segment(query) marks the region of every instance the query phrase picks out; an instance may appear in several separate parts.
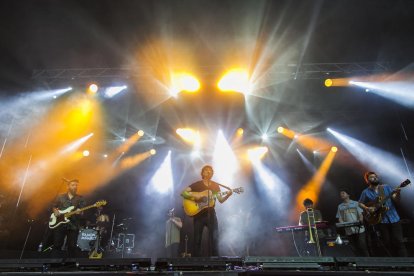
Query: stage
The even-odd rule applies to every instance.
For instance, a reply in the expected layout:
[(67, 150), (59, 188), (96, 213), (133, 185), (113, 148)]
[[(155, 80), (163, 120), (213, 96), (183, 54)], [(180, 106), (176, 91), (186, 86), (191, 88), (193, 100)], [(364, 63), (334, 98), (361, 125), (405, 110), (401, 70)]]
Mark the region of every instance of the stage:
[(9, 272), (21, 275), (46, 273), (52, 275), (57, 274), (61, 275), (72, 274), (90, 275), (103, 274), (107, 275), (148, 274), (160, 275), (169, 274), (180, 275), (184, 274), (191, 275), (203, 275), (207, 274), (222, 275), (328, 275), (371, 275), (414, 275), (414, 258), (391, 258), (333, 257), (281, 257), (263, 256), (231, 257), (224, 257), (170, 258), (158, 258), (154, 260), (150, 258), (113, 258), (93, 259), (81, 258), (73, 259), (69, 258), (53, 259), (32, 258), (22, 259), (0, 259), (0, 270), (2, 274)]

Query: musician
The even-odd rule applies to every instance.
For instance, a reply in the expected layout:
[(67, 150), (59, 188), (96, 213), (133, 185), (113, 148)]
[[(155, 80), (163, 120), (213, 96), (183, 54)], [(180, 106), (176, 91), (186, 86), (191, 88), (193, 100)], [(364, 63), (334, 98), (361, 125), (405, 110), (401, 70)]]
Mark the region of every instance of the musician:
[(358, 256), (364, 256), (369, 257), (369, 254), (366, 241), (365, 229), (363, 225), (363, 210), (359, 206), (358, 202), (350, 199), (350, 193), (345, 189), (340, 189), (340, 196), (342, 203), (338, 205), (336, 217), (340, 223), (349, 222), (358, 222), (362, 224), (359, 226), (345, 227), (345, 232), (347, 236), (351, 246), (357, 257)]
[(311, 209), (313, 210), (315, 221), (314, 220), (315, 223), (323, 221), (322, 220), (322, 215), (320, 211), (321, 210), (315, 210), (314, 207), (314, 203), (311, 199), (307, 198), (306, 198), (303, 203), (304, 207), (305, 207), (305, 211), (301, 212), (299, 220), (299, 225), (308, 225), (309, 217), (308, 210)]
[[(209, 246), (208, 254), (214, 256), (219, 256), (218, 247), (218, 243), (219, 239), (218, 234), (218, 223), (214, 206), (208, 207), (196, 214), (193, 221), (194, 225), (194, 256), (201, 256), (201, 249), (202, 235), (204, 227), (208, 227), (208, 242)], [(202, 168), (201, 173), (202, 180), (194, 183), (187, 187), (181, 194), (185, 199), (189, 199), (198, 202), (205, 200), (209, 201), (211, 199), (200, 195), (194, 192), (201, 192), (209, 190), (216, 194), (214, 197), (214, 203), (216, 198), (220, 203), (224, 203), (232, 194), (232, 189), (211, 180), (214, 173), (212, 166), (207, 165)], [(220, 186), (225, 187), (228, 191), (224, 198), (220, 193)]]
[[(302, 250), (304, 254), (310, 256), (315, 255), (319, 255), (319, 248), (321, 254), (324, 255), (326, 242), (326, 236), (322, 229), (317, 229), (317, 231), (312, 230), (312, 232), (306, 231), (305, 236), (307, 241), (305, 246), (303, 250)], [(314, 203), (311, 199), (307, 198), (303, 201), (304, 208), (305, 206), (305, 211), (301, 212), (299, 220), (299, 225), (314, 225), (322, 221), (322, 214), (319, 210), (314, 209)], [(310, 246), (313, 243), (312, 240), (316, 243), (316, 247)]]
[[(366, 172), (364, 175), (364, 179), (368, 186), (362, 193), (359, 200), (359, 206), (364, 210), (371, 213), (375, 212), (376, 208), (368, 206), (370, 202), (375, 202), (380, 195), (383, 198), (390, 196), (390, 198), (385, 201), (386, 211), (383, 215), (382, 220), (378, 225), (382, 240), (387, 249), (391, 249), (394, 245), (397, 250), (397, 256), (407, 256), (407, 252), (403, 242), (403, 234), (399, 216), (395, 207), (394, 201), (399, 201), (400, 197), (400, 188), (397, 188), (394, 193), (393, 189), (388, 185), (380, 183), (378, 175), (374, 172)], [(394, 255), (390, 251), (387, 255)]]
[(109, 239), (108, 235), (108, 231), (110, 228), (110, 221), (109, 217), (104, 211), (104, 207), (102, 206), (98, 206), (96, 210), (95, 217), (96, 225), (96, 229), (99, 233), (100, 243), (100, 247), (104, 248), (107, 244)]
[(174, 208), (172, 208), (168, 213), (168, 219), (166, 222), (166, 232), (165, 245), (167, 252), (167, 257), (172, 258), (177, 258), (179, 255), (180, 235), (180, 231), (183, 225), (181, 220), (182, 219), (174, 215)]
[[(68, 253), (68, 257), (76, 257), (76, 248), (77, 238), (79, 230), (80, 218), (81, 212), (77, 215), (70, 216), (70, 222), (63, 224), (59, 225), (57, 228), (53, 229), (53, 246), (52, 257), (61, 257), (61, 250), (64, 243), (64, 239), (66, 238), (67, 249)], [(52, 210), (55, 216), (60, 216), (59, 210), (64, 210), (71, 206), (75, 206), (75, 211), (85, 206), (85, 202), (82, 196), (77, 194), (77, 190), (79, 182), (77, 179), (74, 179), (67, 181), (67, 192), (58, 196), (54, 202)]]

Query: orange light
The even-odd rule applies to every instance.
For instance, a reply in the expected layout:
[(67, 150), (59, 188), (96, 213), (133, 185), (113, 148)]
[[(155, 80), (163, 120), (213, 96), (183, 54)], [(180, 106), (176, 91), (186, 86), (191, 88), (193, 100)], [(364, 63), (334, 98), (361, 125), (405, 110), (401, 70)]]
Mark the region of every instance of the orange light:
[(156, 150), (155, 149), (151, 149), (150, 152), (151, 155), (155, 155), (156, 154)]
[(88, 150), (84, 150), (83, 152), (83, 156), (86, 157), (90, 155), (90, 152)]
[(144, 131), (143, 130), (139, 130), (137, 133), (139, 137), (140, 135), (140, 137), (144, 136)]
[(332, 79), (326, 79), (324, 83), (326, 87), (331, 87), (333, 83)]
[(277, 131), (279, 132), (277, 133), (283, 133), (284, 129), (283, 127), (278, 127)]
[(240, 136), (241, 136), (245, 133), (244, 132), (243, 128), (238, 128), (237, 130), (237, 134)]
[(252, 86), (249, 79), (249, 75), (247, 71), (248, 70), (240, 69), (233, 69), (229, 71), (228, 71), (220, 80), (217, 85), (220, 90), (225, 92), (226, 91), (230, 91), (239, 92), (245, 94), (247, 94), (251, 92)]
[(331, 151), (335, 153), (336, 152), (338, 151), (338, 148), (334, 146), (332, 148), (331, 146)]

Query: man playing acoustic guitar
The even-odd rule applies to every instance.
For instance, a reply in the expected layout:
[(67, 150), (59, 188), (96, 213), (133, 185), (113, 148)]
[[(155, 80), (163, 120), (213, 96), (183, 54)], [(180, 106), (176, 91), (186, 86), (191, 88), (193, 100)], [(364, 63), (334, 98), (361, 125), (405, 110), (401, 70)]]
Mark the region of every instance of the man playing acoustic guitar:
[[(216, 197), (220, 203), (225, 202), (232, 194), (232, 189), (226, 188), (229, 190), (224, 197), (220, 192), (220, 186), (224, 186), (211, 180), (214, 172), (212, 166), (207, 165), (202, 168), (201, 173), (202, 180), (194, 183), (187, 187), (181, 194), (184, 199), (192, 200), (196, 202), (213, 202), (194, 216), (194, 250), (193, 252), (194, 256), (201, 256), (201, 245), (204, 226), (208, 227), (208, 241), (209, 247), (208, 254), (212, 256), (218, 256), (218, 223), (214, 207)], [(210, 191), (212, 192), (205, 192)]]
[[(398, 256), (403, 257), (407, 256), (407, 252), (403, 242), (403, 238), (402, 227), (400, 223), (400, 218), (398, 214), (393, 201), (400, 199), (400, 189), (402, 185), (394, 190), (389, 185), (381, 184), (380, 186), (379, 178), (375, 172), (366, 172), (364, 178), (369, 187), (363, 190), (359, 200), (359, 205), (364, 211), (364, 215), (367, 222), (371, 224), (375, 224), (378, 223), (381, 238), (387, 250), (391, 249), (394, 244), (396, 248)], [(382, 205), (377, 203), (384, 199), (386, 199)], [(386, 252), (390, 255), (395, 255), (390, 252)], [(377, 217), (379, 221), (373, 220)]]

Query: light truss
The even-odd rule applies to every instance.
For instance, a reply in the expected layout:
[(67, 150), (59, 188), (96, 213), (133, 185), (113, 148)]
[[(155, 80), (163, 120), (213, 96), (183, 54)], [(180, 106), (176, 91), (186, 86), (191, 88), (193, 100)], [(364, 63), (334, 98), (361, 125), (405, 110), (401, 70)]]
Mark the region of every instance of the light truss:
[[(321, 79), (329, 77), (336, 77), (357, 75), (378, 74), (392, 71), (390, 63), (371, 62), (359, 63), (305, 63), (300, 65), (296, 64), (277, 64), (271, 67), (263, 76), (267, 79)], [(123, 68), (77, 68), (55, 69), (42, 69), (33, 71), (32, 78), (35, 80), (51, 83), (58, 80), (83, 80), (88, 79), (92, 80), (103, 79), (117, 79), (122, 80), (151, 74), (149, 68), (133, 67), (125, 67)], [(220, 70), (223, 68), (204, 66), (201, 71), (205, 74), (210, 74), (216, 70)]]

